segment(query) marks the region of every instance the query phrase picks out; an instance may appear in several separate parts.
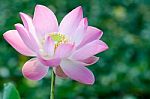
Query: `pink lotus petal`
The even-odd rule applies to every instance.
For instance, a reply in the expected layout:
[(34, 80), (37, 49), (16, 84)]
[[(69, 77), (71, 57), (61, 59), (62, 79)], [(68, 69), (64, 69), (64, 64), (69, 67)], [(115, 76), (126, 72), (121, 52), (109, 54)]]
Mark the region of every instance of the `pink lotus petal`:
[(48, 71), (48, 67), (47, 67), (42, 64), (35, 58), (34, 58), (32, 59), (31, 59), (25, 63), (22, 69), (22, 72), (25, 77), (31, 80), (39, 80), (43, 78), (47, 73)]
[(3, 35), (6, 41), (14, 48), (20, 53), (26, 56), (35, 56), (35, 53), (33, 52), (25, 45), (20, 36), (16, 30), (10, 30), (6, 32), (3, 34)]
[(65, 34), (71, 35), (73, 31), (75, 31), (78, 26), (80, 22), (83, 17), (82, 7), (80, 6), (76, 8), (66, 15), (61, 22), (59, 28), (59, 32)]
[(79, 48), (88, 43), (93, 41), (97, 39), (100, 39), (103, 33), (102, 31), (94, 27), (90, 26), (89, 25), (85, 34), (85, 36), (81, 43), (78, 47)]
[(59, 58), (52, 58), (48, 59), (40, 55), (37, 56), (40, 62), (46, 66), (51, 67), (55, 67), (59, 66), (61, 59)]
[(20, 11), (20, 16), (23, 22), (25, 28), (32, 33), (33, 32), (35, 32), (34, 26), (32, 20), (32, 18), (26, 14), (21, 12)]
[(103, 42), (99, 40), (95, 40), (89, 43), (77, 50), (72, 54), (71, 58), (77, 60), (83, 60), (88, 58), (98, 53), (105, 51), (107, 48), (108, 50), (108, 46)]
[(39, 46), (40, 45), (39, 38), (38, 36), (40, 36), (36, 33), (35, 28), (33, 24), (32, 19), (32, 18), (26, 14), (24, 13), (20, 13), (20, 16), (23, 22), (24, 26), (28, 31), (30, 38), (32, 37), (32, 39), (36, 41), (36, 44), (37, 42)]
[(89, 84), (93, 84), (95, 80), (93, 73), (88, 69), (84, 66), (82, 65), (84, 64), (80, 64), (80, 62), (73, 61), (67, 60), (62, 60), (60, 65), (61, 67), (61, 68), (66, 75), (72, 79), (81, 82), (79, 83)]
[(82, 40), (85, 35), (86, 29), (87, 31), (88, 23), (87, 18), (83, 18), (80, 22), (80, 23), (77, 28), (75, 32), (76, 33), (72, 33), (72, 38), (70, 39), (74, 42), (75, 42), (76, 45), (79, 45), (80, 44)]
[(18, 32), (20, 36), (24, 42), (32, 51), (36, 52), (38, 49), (38, 45), (37, 44), (34, 40), (31, 35), (29, 35), (28, 31), (24, 28), (22, 24), (15, 24), (16, 29)]
[(58, 77), (65, 78), (67, 78), (67, 76), (62, 70), (60, 66), (56, 67), (53, 68), (53, 69), (55, 73)]
[(86, 66), (92, 65), (96, 63), (99, 59), (99, 57), (93, 56), (86, 59), (82, 60), (79, 60), (84, 63), (85, 63)]
[(40, 5), (37, 5), (35, 8), (34, 16), (33, 18), (33, 22), (35, 26), (37, 33), (41, 34), (42, 37), (46, 35), (44, 34), (47, 34), (53, 32), (58, 32), (58, 25), (56, 17), (52, 11), (48, 8), (44, 6)]
[(44, 45), (44, 49), (46, 53), (50, 56), (53, 56), (54, 54), (55, 44), (53, 40), (52, 40), (50, 36), (48, 36)]
[(60, 45), (56, 48), (55, 55), (56, 58), (63, 58), (67, 57), (72, 53), (74, 46), (74, 44), (62, 44)]

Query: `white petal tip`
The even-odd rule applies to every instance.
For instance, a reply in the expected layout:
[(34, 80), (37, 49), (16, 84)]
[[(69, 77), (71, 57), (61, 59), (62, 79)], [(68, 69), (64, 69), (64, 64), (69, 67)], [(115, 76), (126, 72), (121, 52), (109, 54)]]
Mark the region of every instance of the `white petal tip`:
[(48, 8), (46, 6), (38, 4), (38, 5), (35, 6), (35, 8)]
[(82, 10), (82, 6), (79, 6), (76, 8)]

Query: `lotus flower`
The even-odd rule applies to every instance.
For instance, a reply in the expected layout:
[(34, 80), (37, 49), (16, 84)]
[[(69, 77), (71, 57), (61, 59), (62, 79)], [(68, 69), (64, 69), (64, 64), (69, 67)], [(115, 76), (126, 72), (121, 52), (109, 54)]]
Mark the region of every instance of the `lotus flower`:
[(87, 18), (83, 18), (83, 16), (82, 7), (79, 6), (66, 15), (61, 21), (59, 26), (56, 18), (53, 12), (48, 8), (42, 5), (36, 5), (35, 10), (33, 18), (28, 15), (24, 13), (20, 13), (20, 16), (23, 22), (23, 25), (19, 23), (15, 24), (15, 26), (16, 30), (10, 30), (5, 33), (3, 35), (6, 41), (14, 48), (20, 53), (26, 56), (30, 56), (34, 57), (26, 62), (23, 67), (22, 70), (23, 75), (27, 78), (31, 80), (39, 80), (41, 79), (47, 74), (49, 67), (52, 67), (56, 75), (60, 77), (64, 78), (68, 77), (81, 83), (88, 84), (93, 84), (95, 80), (93, 73), (85, 66), (91, 65), (97, 62), (99, 58), (95, 56), (93, 56), (97, 54), (109, 48), (108, 47), (103, 41), (99, 40), (101, 37), (103, 33), (102, 31), (94, 27), (90, 26), (88, 26), (88, 23)]

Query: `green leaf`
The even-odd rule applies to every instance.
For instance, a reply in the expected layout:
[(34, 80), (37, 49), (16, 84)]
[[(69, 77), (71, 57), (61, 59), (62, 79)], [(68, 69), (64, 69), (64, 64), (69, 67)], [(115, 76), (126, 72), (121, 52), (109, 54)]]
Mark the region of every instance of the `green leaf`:
[(20, 99), (20, 96), (17, 90), (14, 85), (15, 84), (9, 83), (5, 84), (4, 83), (4, 88), (3, 99)]

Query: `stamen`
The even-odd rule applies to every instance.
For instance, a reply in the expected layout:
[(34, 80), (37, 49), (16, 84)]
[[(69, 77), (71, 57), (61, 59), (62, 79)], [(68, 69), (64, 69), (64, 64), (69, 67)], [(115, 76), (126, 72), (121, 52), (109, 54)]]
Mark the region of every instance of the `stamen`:
[(69, 41), (69, 40), (65, 35), (58, 33), (51, 33), (50, 36), (55, 43), (55, 48), (56, 48), (60, 45), (64, 43), (70, 42)]

